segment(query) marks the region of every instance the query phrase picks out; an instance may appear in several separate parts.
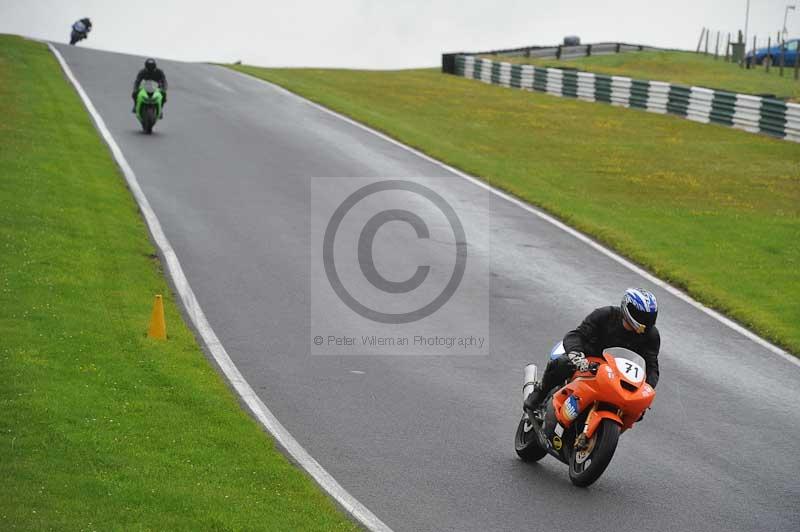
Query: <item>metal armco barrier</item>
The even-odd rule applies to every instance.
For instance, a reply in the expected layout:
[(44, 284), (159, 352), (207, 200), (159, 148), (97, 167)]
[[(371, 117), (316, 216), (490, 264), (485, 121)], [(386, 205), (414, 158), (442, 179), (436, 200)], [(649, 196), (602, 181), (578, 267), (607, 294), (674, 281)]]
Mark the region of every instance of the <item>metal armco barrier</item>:
[(673, 49), (618, 42), (603, 42), (570, 46), (565, 45), (551, 46), (530, 46), (507, 49), (502, 49), (479, 52), (461, 52), (457, 54), (443, 54), (447, 55), (471, 55), (475, 56), (488, 55), (495, 55), (513, 57), (552, 58), (569, 59), (593, 55), (604, 55), (636, 51), (678, 51)]
[(452, 74), (493, 84), (526, 90), (538, 91), (562, 97), (572, 97), (587, 101), (608, 103), (619, 106), (638, 108), (657, 113), (678, 115), (697, 122), (722, 124), (754, 133), (761, 133), (800, 143), (800, 104), (787, 103), (780, 100), (698, 87), (690, 87), (663, 82), (642, 80), (562, 69), (500, 62), (462, 54), (445, 54), (453, 68)]

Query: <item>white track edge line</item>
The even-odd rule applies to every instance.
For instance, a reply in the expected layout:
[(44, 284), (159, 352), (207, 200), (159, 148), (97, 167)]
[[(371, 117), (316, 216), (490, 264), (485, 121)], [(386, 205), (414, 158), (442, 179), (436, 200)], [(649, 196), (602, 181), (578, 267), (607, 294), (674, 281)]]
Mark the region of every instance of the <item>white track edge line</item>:
[(304, 470), (354, 518), (370, 530), (377, 532), (391, 532), (390, 528), (346, 490), (310, 455), (277, 419), (256, 394), (230, 358), (205, 316), (187, 280), (176, 255), (167, 239), (157, 218), (141, 188), (134, 173), (101, 117), (61, 54), (52, 44), (48, 43), (50, 50), (58, 60), (65, 74), (78, 93), (117, 162), (142, 212), (154, 240), (162, 252), (167, 263), (169, 272), (187, 313), (209, 351), (232, 386), (257, 419)]
[(441, 167), (455, 175), (459, 176), (533, 214), (566, 232), (611, 259), (692, 306), (752, 341), (796, 366), (800, 367), (800, 359), (790, 354), (784, 350), (720, 313), (704, 305), (679, 289), (662, 280), (580, 232), (550, 215), (515, 197), (473, 176), (459, 170), (366, 125), (271, 82), (230, 68), (216, 66), (254, 81), (266, 84), (277, 90), (372, 134)]

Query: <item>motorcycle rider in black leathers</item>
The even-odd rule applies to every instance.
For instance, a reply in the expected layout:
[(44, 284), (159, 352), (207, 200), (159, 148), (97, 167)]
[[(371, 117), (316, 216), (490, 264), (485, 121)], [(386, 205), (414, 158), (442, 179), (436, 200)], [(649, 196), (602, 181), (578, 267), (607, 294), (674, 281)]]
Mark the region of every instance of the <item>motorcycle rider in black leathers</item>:
[(536, 410), (552, 389), (563, 384), (576, 370), (585, 371), (590, 367), (586, 356), (601, 356), (604, 349), (615, 347), (626, 348), (640, 355), (645, 361), (646, 382), (655, 388), (659, 378), (658, 356), (660, 348), (660, 336), (655, 324), (658, 309), (655, 296), (645, 289), (626, 289), (620, 306), (601, 307), (590, 313), (577, 328), (567, 333), (563, 340), (565, 354), (550, 360), (543, 375), (540, 389), (531, 393), (524, 401), (525, 409), (532, 412)]
[(136, 102), (140, 83), (144, 80), (152, 80), (158, 83), (160, 89), (161, 89), (163, 98), (162, 103), (162, 115), (163, 113), (163, 107), (167, 101), (167, 90), (168, 86), (166, 77), (164, 73), (161, 69), (157, 68), (156, 61), (149, 57), (145, 62), (145, 67), (138, 73), (133, 85), (132, 100), (133, 98), (133, 107), (132, 112), (136, 112)]
[(84, 18), (80, 19), (73, 24), (72, 28), (78, 31), (82, 28), (78, 23), (83, 23), (83, 31), (80, 33), (87, 33), (91, 31), (92, 27), (92, 23), (89, 17)]
[(74, 45), (74, 44), (83, 39), (87, 38), (88, 34), (92, 29), (92, 24), (91, 20), (87, 17), (80, 19), (73, 24), (71, 28), (72, 32), (70, 38), (70, 44)]

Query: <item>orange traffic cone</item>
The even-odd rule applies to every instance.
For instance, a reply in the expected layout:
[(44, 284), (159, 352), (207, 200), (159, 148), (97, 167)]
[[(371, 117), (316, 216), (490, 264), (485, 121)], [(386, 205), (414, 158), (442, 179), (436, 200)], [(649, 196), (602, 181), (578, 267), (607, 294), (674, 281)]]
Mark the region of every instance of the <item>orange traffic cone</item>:
[(160, 295), (156, 295), (153, 307), (148, 334), (148, 337), (162, 340), (166, 340), (166, 328), (163, 305), (162, 296)]

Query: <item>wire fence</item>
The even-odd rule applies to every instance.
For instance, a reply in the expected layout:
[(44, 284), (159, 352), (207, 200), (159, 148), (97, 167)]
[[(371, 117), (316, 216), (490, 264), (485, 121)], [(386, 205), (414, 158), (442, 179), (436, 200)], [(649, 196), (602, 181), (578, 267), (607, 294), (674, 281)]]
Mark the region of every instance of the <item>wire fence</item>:
[(794, 80), (800, 80), (800, 52), (797, 39), (787, 40), (786, 33), (779, 31), (772, 35), (763, 36), (753, 35), (752, 39), (744, 36), (740, 30), (733, 35), (729, 32), (724, 32), (703, 27), (701, 31), (695, 53), (713, 56), (715, 60), (721, 59), (728, 62), (738, 63), (740, 67), (748, 69), (763, 68), (766, 73), (773, 72), (782, 77), (787, 76), (793, 76)]

